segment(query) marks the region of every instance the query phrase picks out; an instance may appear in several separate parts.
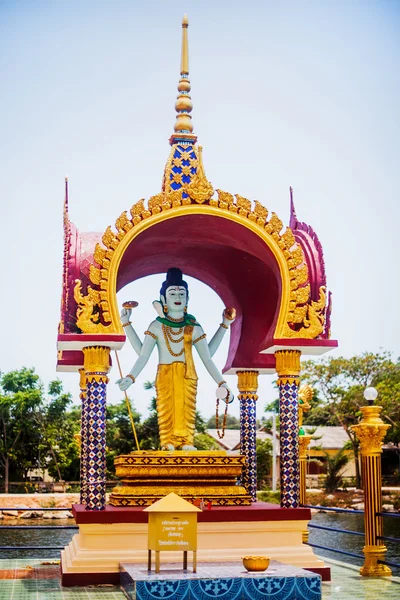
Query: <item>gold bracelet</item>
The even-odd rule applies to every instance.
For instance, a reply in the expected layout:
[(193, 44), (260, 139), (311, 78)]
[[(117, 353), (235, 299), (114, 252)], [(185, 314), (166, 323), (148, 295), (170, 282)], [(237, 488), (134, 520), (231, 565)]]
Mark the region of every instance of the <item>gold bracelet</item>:
[(129, 320), (128, 322), (124, 323), (122, 323), (122, 327), (126, 327), (132, 324), (131, 323)]
[(134, 384), (135, 382), (135, 377), (133, 375), (129, 374), (125, 377), (128, 378), (130, 378), (131, 379)]
[(226, 384), (226, 382), (227, 381), (223, 380), (218, 384), (218, 387), (220, 387), (224, 384)]
[(220, 323), (220, 327), (224, 328), (225, 329), (229, 329), (229, 327), (223, 323)]
[(193, 345), (197, 343), (199, 341), (205, 338), (206, 338), (206, 334), (204, 332), (204, 334), (200, 336), (196, 339), (193, 341)]

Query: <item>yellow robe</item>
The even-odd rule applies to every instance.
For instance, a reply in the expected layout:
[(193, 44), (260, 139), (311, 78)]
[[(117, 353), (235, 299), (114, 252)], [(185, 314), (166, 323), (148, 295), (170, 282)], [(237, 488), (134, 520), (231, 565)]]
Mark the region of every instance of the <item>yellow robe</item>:
[(184, 326), (184, 348), (185, 362), (174, 362), (170, 364), (159, 364), (156, 379), (157, 405), (158, 419), (161, 448), (171, 444), (177, 449), (185, 445), (193, 445), (195, 426), (197, 379), (192, 353), (192, 342), (193, 326)]

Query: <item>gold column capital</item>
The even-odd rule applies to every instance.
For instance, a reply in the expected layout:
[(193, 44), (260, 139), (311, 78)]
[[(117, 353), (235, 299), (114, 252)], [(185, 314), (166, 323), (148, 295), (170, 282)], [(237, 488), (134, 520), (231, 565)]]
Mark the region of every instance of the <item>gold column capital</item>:
[(295, 381), (299, 385), (299, 376), (301, 368), (300, 362), (301, 352), (298, 350), (280, 350), (275, 352), (276, 366), (276, 370), (279, 377), (278, 384)]
[(86, 381), (108, 382), (107, 374), (110, 368), (109, 361), (110, 348), (101, 346), (91, 346), (83, 348), (84, 360), (84, 369)]
[(308, 447), (313, 436), (309, 435), (300, 435), (298, 439), (299, 439), (299, 458), (302, 459), (306, 459)]
[(80, 392), (80, 400), (84, 400), (86, 396), (86, 375), (85, 370), (86, 369), (83, 368), (79, 369), (80, 380), (79, 382)]
[(258, 389), (258, 379), (259, 371), (237, 371), (238, 381), (238, 387), (240, 394), (244, 394), (248, 397), (252, 397), (253, 399), (257, 400), (258, 397), (256, 393)]
[(377, 406), (366, 406), (360, 408), (363, 415), (362, 421), (358, 424), (351, 427), (360, 442), (361, 452), (363, 456), (371, 456), (382, 453), (382, 448), (383, 440), (390, 425), (384, 423), (380, 417), (380, 413), (383, 407)]

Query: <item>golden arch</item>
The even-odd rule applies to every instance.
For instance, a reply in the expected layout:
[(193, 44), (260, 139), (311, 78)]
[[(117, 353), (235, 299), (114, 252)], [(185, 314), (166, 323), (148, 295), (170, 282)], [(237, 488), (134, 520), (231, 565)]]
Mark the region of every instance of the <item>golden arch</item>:
[[(91, 265), (90, 278), (95, 287), (89, 287), (85, 297), (81, 292), (81, 284), (78, 279), (75, 289), (75, 299), (78, 305), (77, 314), (77, 324), (83, 333), (98, 333), (123, 334), (118, 311), (116, 292), (118, 271), (125, 252), (133, 240), (146, 230), (164, 221), (187, 215), (208, 215), (232, 221), (246, 228), (262, 239), (274, 257), (279, 269), (281, 285), (280, 307), (273, 338), (315, 338), (322, 332), (324, 323), (325, 294), (322, 288), (319, 302), (310, 302), (309, 274), (302, 249), (296, 241), (290, 227), (282, 233), (283, 223), (274, 212), (268, 221), (268, 210), (257, 201), (253, 204), (243, 197), (218, 190), (218, 199), (209, 198), (207, 205), (203, 196), (201, 201), (187, 197), (182, 198), (182, 189), (156, 195), (150, 198), (146, 207), (142, 199), (130, 209), (130, 217), (125, 210), (115, 222), (116, 232), (108, 227), (102, 237), (103, 245), (97, 244), (93, 258), (99, 266)], [(190, 195), (196, 198), (196, 194), (189, 190)]]

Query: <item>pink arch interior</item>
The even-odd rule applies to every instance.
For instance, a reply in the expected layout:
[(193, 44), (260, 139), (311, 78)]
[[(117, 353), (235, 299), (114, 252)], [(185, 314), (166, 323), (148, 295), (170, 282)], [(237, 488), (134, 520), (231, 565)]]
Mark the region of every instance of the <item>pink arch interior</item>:
[(196, 278), (215, 290), (227, 307), (236, 307), (237, 318), (232, 328), (230, 347), (225, 370), (231, 368), (259, 368), (273, 366), (273, 357), (258, 354), (273, 336), (280, 305), (281, 283), (279, 268), (271, 251), (261, 238), (245, 227), (227, 219), (208, 215), (187, 215), (161, 222), (147, 229), (134, 239), (124, 253), (119, 269), (117, 281), (117, 291), (133, 281), (151, 274), (165, 273), (170, 266), (177, 266), (186, 274)]

